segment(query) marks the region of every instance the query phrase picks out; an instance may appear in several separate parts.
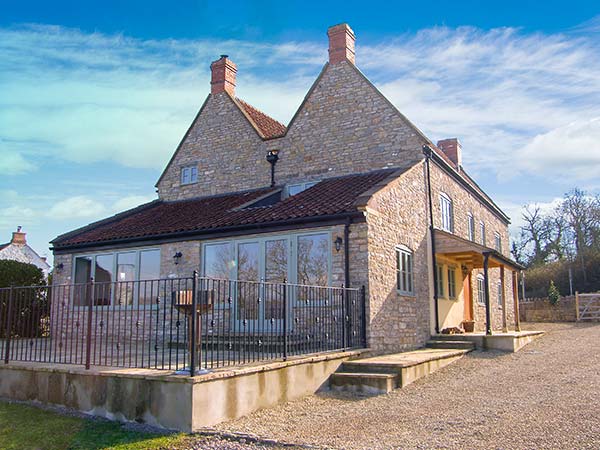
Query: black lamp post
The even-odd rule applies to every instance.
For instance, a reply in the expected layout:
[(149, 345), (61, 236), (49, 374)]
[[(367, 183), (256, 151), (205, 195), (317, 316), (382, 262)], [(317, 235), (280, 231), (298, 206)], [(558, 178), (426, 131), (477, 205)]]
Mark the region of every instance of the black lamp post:
[(278, 154), (279, 152), (280, 151), (275, 149), (270, 151), (267, 154), (266, 159), (271, 165), (271, 187), (275, 187), (275, 166), (279, 158)]

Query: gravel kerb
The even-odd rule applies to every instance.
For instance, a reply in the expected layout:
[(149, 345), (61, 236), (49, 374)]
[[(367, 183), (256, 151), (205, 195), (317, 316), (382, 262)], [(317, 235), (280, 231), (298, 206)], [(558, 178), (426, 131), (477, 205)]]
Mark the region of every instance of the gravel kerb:
[(548, 333), (514, 354), (491, 351), (475, 351), (453, 364), (404, 388), (382, 396), (371, 397), (325, 392), (254, 413), (246, 417), (216, 426), (215, 431), (243, 433), (265, 438), (331, 448), (359, 449), (418, 448), (522, 449), (527, 448), (563, 448), (600, 449), (600, 409), (596, 401), (600, 396), (600, 324), (558, 324), (524, 324), (527, 329), (541, 329)]

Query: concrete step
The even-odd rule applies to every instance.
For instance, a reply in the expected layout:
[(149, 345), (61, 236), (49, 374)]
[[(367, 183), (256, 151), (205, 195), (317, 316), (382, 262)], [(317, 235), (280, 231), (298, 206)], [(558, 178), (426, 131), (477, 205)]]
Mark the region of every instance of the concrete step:
[(341, 372), (335, 372), (330, 377), (330, 389), (338, 391), (346, 391), (377, 395), (391, 392), (398, 386), (398, 374), (380, 373)]
[(453, 341), (443, 340), (439, 340), (430, 340), (426, 343), (426, 347), (430, 348), (443, 349), (455, 349), (474, 350), (476, 345), (470, 341), (451, 340)]
[(468, 339), (465, 339), (466, 334), (437, 334), (432, 336), (432, 340), (442, 341), (464, 341)]
[(385, 364), (378, 364), (370, 362), (363, 362), (360, 360), (356, 360), (354, 361), (348, 361), (344, 362), (340, 368), (340, 372), (349, 373), (364, 373), (387, 374), (396, 375), (401, 372), (401, 367), (393, 365)]

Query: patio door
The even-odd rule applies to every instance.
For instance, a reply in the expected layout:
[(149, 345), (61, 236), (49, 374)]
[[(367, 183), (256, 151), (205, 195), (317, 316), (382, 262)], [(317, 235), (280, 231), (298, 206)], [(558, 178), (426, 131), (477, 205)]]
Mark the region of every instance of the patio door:
[[(235, 321), (254, 330), (267, 332), (280, 329), (283, 321), (284, 305), (284, 295), (283, 288), (280, 284), (289, 278), (290, 243), (288, 238), (280, 237), (248, 241), (235, 242), (237, 259), (235, 279), (239, 280), (235, 297)], [(240, 329), (238, 323), (235, 328)]]

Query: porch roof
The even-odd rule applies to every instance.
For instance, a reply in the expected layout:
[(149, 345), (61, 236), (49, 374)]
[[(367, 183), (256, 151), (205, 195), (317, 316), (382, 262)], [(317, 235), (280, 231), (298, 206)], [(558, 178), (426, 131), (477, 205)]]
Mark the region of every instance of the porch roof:
[(484, 258), (484, 254), (489, 254), (489, 267), (508, 267), (514, 270), (522, 270), (524, 267), (496, 250), (486, 246), (476, 243), (439, 229), (434, 229), (436, 255), (447, 256), (473, 268), (483, 268)]
[(235, 193), (170, 202), (157, 200), (57, 237), (51, 242), (55, 250), (97, 245), (102, 245), (185, 236), (222, 231), (242, 230), (247, 229), (249, 233), (255, 233), (258, 226), (265, 232), (271, 226), (296, 223), (303, 220), (312, 221), (346, 217), (350, 214), (361, 214), (357, 207), (357, 200), (365, 193), (399, 172), (396, 168), (326, 179), (298, 194), (281, 200), (282, 188), (266, 188)]

